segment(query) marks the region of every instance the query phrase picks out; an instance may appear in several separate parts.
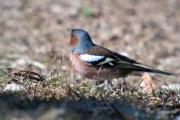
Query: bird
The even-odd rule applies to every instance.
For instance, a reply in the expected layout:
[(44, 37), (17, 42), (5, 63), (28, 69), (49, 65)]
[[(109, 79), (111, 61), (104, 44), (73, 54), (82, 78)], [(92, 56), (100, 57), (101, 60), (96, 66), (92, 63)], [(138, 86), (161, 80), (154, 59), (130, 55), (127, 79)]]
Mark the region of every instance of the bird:
[(126, 56), (110, 50), (104, 47), (97, 45), (93, 43), (89, 34), (85, 30), (81, 29), (71, 29), (67, 28), (70, 34), (69, 47), (70, 45), (70, 61), (71, 65), (74, 69), (76, 71), (82, 76), (89, 79), (93, 79), (98, 81), (102, 81), (109, 80), (116, 78), (126, 77), (134, 72), (146, 72), (163, 74), (168, 75), (173, 75), (172, 73), (166, 72), (159, 70), (153, 68), (149, 66), (136, 61)]

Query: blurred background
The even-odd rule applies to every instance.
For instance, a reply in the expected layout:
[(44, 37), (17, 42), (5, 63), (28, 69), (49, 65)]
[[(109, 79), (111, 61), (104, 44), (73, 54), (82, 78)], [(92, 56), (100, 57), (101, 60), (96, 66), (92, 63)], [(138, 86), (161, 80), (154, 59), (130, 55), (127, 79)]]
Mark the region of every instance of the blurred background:
[(142, 63), (147, 64), (161, 70), (179, 74), (175, 77), (160, 76), (161, 79), (165, 79), (167, 83), (179, 82), (180, 74), (179, 76), (180, 70), (180, 0), (125, 0), (110, 0), (102, 1), (93, 0), (89, 1), (81, 0), (73, 0), (71, 1), (61, 0), (1, 0), (0, 2), (0, 66), (3, 67), (25, 68), (29, 63), (36, 63), (44, 69), (56, 64), (58, 65), (59, 61), (62, 60), (62, 65), (67, 66), (69, 62), (69, 48), (68, 44), (70, 36), (66, 29), (69, 28), (78, 28), (86, 30), (90, 35), (94, 43), (108, 48), (109, 49), (125, 55)]

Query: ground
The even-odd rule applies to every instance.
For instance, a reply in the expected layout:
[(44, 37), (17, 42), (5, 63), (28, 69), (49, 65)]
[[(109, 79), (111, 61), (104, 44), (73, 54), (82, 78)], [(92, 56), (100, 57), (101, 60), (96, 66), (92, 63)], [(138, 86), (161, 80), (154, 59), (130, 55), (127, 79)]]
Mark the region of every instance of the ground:
[[(24, 70), (30, 69), (42, 76), (49, 79), (55, 70), (65, 72), (69, 67), (69, 48), (68, 44), (69, 40), (69, 34), (66, 28), (78, 28), (86, 30), (90, 35), (94, 43), (100, 45), (109, 49), (125, 55), (142, 63), (152, 66), (157, 69), (174, 73), (175, 76), (156, 75), (154, 74), (151, 75), (156, 86), (158, 88), (165, 84), (174, 84), (179, 85), (180, 71), (180, 25), (180, 0), (174, 0), (169, 1), (161, 0), (145, 0), (147, 1), (139, 0), (112, 0), (102, 1), (93, 0), (89, 1), (77, 0), (70, 1), (60, 0), (45, 0), (41, 1), (33, 0), (4, 0), (6, 1), (0, 1), (0, 67), (3, 68), (10, 68)], [(141, 77), (130, 77), (126, 77), (126, 81), (140, 80)], [(31, 64), (36, 67), (29, 68), (29, 64)], [(4, 88), (4, 81), (1, 83)], [(93, 116), (98, 116), (94, 112)], [(7, 93), (3, 92), (3, 96)], [(12, 96), (8, 94), (7, 97)], [(98, 99), (95, 103), (99, 102)]]

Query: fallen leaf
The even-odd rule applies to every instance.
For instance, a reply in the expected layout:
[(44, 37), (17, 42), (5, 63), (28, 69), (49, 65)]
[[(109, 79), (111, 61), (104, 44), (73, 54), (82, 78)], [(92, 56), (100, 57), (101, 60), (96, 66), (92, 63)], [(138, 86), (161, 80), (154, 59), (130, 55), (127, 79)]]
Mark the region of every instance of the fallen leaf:
[(152, 79), (152, 78), (148, 73), (144, 73), (141, 78), (142, 82), (140, 83), (140, 87), (143, 89), (142, 92), (147, 93), (151, 93), (153, 89), (154, 91), (156, 88), (156, 86)]

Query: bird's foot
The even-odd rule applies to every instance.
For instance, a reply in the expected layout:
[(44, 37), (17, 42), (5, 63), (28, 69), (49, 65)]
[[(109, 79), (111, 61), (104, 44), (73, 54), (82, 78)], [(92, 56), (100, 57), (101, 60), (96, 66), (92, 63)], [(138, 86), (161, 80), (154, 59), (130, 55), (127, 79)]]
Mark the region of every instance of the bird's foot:
[(109, 85), (109, 80), (106, 79), (104, 82), (104, 83), (101, 84), (96, 86), (96, 87), (101, 88), (108, 89), (112, 89), (112, 87), (110, 83)]

